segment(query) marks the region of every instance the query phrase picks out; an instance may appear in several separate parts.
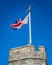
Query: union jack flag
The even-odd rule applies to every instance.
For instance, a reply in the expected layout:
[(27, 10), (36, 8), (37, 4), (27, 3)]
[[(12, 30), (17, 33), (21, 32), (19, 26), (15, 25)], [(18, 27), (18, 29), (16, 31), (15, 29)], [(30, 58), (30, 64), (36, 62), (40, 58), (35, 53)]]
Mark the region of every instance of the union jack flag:
[(16, 30), (16, 29), (20, 29), (23, 25), (28, 23), (29, 15), (29, 13), (23, 20), (23, 21), (20, 19), (17, 20), (16, 23), (10, 24), (11, 27)]

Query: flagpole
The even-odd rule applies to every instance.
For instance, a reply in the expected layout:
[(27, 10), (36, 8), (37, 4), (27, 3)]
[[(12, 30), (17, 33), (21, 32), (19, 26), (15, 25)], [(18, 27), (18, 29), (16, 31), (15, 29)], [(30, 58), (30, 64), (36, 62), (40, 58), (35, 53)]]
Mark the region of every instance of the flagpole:
[(29, 7), (29, 44), (32, 45), (32, 41), (31, 30), (31, 17), (30, 6)]

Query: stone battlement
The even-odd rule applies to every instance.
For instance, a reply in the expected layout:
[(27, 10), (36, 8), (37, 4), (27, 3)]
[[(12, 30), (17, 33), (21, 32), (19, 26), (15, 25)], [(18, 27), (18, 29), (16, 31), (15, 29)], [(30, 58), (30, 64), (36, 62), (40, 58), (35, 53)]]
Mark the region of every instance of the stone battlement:
[(34, 46), (30, 45), (29, 46), (25, 46), (17, 48), (13, 48), (10, 50), (9, 63), (11, 61), (18, 60), (31, 58), (34, 59), (41, 59), (46, 60), (46, 51), (44, 46), (39, 46), (37, 52), (36, 49)]

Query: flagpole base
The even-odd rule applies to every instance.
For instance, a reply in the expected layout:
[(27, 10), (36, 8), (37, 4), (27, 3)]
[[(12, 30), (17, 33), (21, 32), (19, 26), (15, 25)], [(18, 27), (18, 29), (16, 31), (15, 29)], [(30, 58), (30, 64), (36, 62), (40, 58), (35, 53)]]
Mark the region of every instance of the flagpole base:
[(28, 46), (31, 46), (32, 44), (33, 43), (29, 43)]

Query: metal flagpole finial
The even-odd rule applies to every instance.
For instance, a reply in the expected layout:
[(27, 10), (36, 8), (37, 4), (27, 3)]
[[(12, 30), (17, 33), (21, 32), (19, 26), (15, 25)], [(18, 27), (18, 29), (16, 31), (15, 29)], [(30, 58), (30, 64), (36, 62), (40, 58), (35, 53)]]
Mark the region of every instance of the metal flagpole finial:
[(26, 13), (29, 13), (31, 8), (30, 4), (28, 8), (26, 11)]
[(28, 9), (30, 12), (31, 7), (29, 4), (29, 9)]

